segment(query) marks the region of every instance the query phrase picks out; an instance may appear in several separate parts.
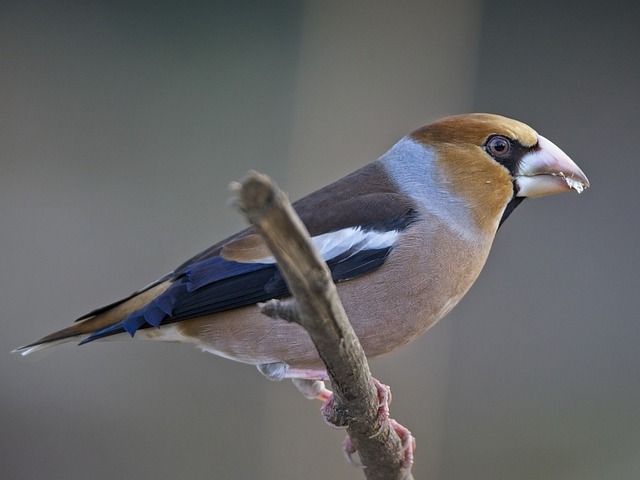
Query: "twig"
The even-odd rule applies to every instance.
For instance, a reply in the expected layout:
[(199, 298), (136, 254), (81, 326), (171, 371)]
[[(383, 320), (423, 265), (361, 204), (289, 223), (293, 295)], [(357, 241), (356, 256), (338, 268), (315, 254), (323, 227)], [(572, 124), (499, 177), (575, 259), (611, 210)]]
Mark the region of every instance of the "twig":
[[(262, 236), (273, 254), (296, 302), (283, 302), (279, 316), (302, 325), (309, 334), (325, 365), (332, 384), (334, 395), (330, 421), (336, 425), (347, 427), (347, 432), (358, 451), (367, 479), (412, 479), (411, 473), (403, 469), (403, 448), (400, 440), (388, 421), (381, 422), (378, 415), (379, 402), (364, 352), (349, 322), (326, 264), (319, 256), (310, 242), (307, 230), (293, 209), (287, 197), (269, 177), (255, 172), (251, 172), (242, 182), (233, 186), (239, 198), (237, 205)], [(270, 308), (278, 308), (277, 303), (272, 303)]]

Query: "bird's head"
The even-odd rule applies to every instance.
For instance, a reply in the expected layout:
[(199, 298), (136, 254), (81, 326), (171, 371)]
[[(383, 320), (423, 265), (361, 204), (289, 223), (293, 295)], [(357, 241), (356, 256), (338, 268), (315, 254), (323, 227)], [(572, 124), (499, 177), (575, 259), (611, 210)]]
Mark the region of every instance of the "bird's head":
[(410, 136), (415, 140), (433, 149), (438, 167), (451, 190), (475, 208), (476, 221), (481, 225), (485, 223), (495, 223), (496, 212), (500, 215), (500, 224), (525, 197), (538, 197), (563, 192), (573, 189), (579, 193), (589, 186), (588, 179), (578, 166), (558, 147), (524, 123), (498, 115), (488, 114), (466, 114), (448, 117), (414, 131)]

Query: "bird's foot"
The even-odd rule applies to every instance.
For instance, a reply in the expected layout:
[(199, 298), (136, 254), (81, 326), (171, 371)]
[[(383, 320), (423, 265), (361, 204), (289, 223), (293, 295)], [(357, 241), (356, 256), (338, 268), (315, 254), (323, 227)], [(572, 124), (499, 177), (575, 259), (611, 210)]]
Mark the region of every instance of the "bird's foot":
[[(402, 467), (408, 474), (411, 470), (414, 460), (414, 453), (416, 446), (415, 439), (407, 428), (403, 426), (393, 419), (388, 419), (389, 425), (396, 433), (400, 439), (403, 449), (403, 460)], [(350, 464), (357, 466), (361, 466), (360, 462), (354, 460), (353, 455), (358, 451), (354, 443), (350, 436), (346, 436), (343, 442), (343, 452), (346, 459)]]
[(407, 473), (411, 470), (414, 460), (414, 454), (416, 447), (416, 443), (415, 438), (408, 429), (393, 419), (389, 419), (390, 426), (396, 433), (400, 439), (403, 449), (403, 462), (402, 467)]
[[(372, 438), (376, 437), (382, 433), (387, 424), (393, 429), (400, 439), (403, 449), (403, 469), (410, 473), (413, 463), (416, 444), (415, 439), (407, 428), (398, 423), (396, 420), (389, 418), (389, 407), (392, 397), (390, 388), (373, 378), (379, 400), (378, 411), (378, 419), (381, 425), (380, 429), (370, 437)], [(360, 465), (360, 463), (353, 459), (353, 455), (358, 450), (350, 436), (347, 436), (343, 442), (343, 452), (348, 462), (354, 465)], [(336, 425), (329, 420), (335, 415), (333, 396), (330, 396), (325, 400), (321, 409), (323, 417), (328, 424), (336, 429)]]
[[(336, 415), (333, 393), (325, 387), (324, 381), (329, 380), (326, 371), (297, 369), (291, 368), (282, 364), (270, 364), (259, 366), (260, 371), (268, 377), (272, 379), (291, 378), (298, 390), (306, 397), (312, 399), (317, 399), (323, 402), (321, 409), (323, 418), (327, 424), (333, 428), (344, 428), (345, 424), (335, 423)], [(409, 472), (413, 464), (414, 452), (416, 444), (415, 439), (408, 429), (389, 417), (389, 406), (392, 399), (391, 388), (374, 378), (373, 382), (378, 396), (378, 420), (381, 426), (377, 432), (373, 434), (371, 438), (378, 436), (383, 432), (387, 424), (395, 431), (401, 441), (404, 453), (402, 468)], [(357, 450), (352, 439), (348, 435), (343, 442), (343, 450), (346, 458), (351, 464), (360, 465), (353, 459), (353, 455)]]
[(346, 459), (351, 465), (359, 467), (363, 465), (358, 461), (353, 459), (353, 454), (357, 453), (357, 449), (354, 443), (350, 436), (347, 435), (343, 441), (342, 445), (343, 447), (343, 453)]
[(378, 407), (378, 419), (381, 424), (381, 426), (377, 433), (372, 436), (372, 438), (377, 436), (381, 433), (384, 428), (385, 424), (389, 419), (389, 406), (392, 400), (392, 396), (390, 387), (381, 383), (378, 379), (373, 378), (373, 382), (377, 392), (379, 402)]

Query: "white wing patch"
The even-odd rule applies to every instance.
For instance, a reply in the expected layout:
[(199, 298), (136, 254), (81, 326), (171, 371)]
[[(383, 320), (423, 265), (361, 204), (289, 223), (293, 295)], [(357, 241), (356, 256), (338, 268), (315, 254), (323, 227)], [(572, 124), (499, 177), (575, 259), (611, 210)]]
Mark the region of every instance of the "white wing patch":
[[(320, 255), (323, 260), (327, 261), (350, 250), (358, 251), (371, 250), (376, 250), (390, 247), (394, 245), (400, 233), (398, 230), (394, 230), (383, 232), (372, 230), (366, 231), (359, 227), (351, 227), (320, 235), (311, 238), (312, 243)], [(269, 256), (252, 260), (251, 263), (276, 263), (274, 256)]]

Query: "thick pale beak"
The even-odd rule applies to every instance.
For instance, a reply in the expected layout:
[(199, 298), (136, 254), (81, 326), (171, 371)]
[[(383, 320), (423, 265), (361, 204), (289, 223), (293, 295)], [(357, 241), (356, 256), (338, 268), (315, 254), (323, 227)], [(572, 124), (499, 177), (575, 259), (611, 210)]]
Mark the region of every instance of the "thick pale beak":
[(538, 148), (522, 157), (515, 179), (518, 188), (517, 197), (537, 197), (559, 193), (573, 189), (580, 193), (590, 185), (588, 179), (578, 166), (557, 146), (543, 136), (538, 137)]

